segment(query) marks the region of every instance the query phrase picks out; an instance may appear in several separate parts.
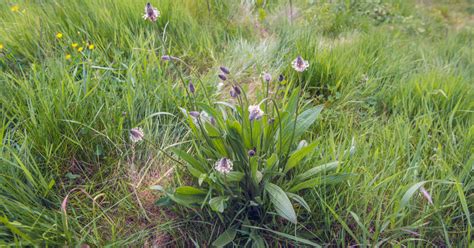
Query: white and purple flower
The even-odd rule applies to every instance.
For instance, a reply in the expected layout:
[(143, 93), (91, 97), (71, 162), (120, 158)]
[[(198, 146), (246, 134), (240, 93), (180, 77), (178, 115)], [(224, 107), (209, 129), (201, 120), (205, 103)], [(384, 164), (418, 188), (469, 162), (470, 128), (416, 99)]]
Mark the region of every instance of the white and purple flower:
[(132, 142), (132, 143), (136, 143), (142, 141), (144, 137), (144, 133), (142, 129), (140, 128), (133, 128), (130, 130), (130, 134), (129, 137)]
[(293, 61), (292, 62), (292, 66), (296, 71), (301, 72), (305, 71), (309, 66), (309, 65), (308, 61), (306, 61), (300, 56), (299, 56)]
[(264, 113), (265, 112), (261, 110), (259, 105), (251, 105), (248, 107), (249, 115), (249, 120), (251, 121), (255, 120), (259, 120), (263, 117)]
[(160, 15), (160, 12), (155, 8), (150, 4), (152, 3), (147, 3), (145, 7), (145, 13), (143, 17), (145, 20), (149, 20), (153, 22), (155, 22)]
[(215, 169), (219, 172), (223, 174), (227, 174), (232, 171), (233, 167), (233, 164), (231, 160), (227, 158), (222, 158), (216, 162), (215, 165)]
[(272, 78), (271, 74), (270, 74), (266, 72), (265, 73), (264, 72), (262, 76), (263, 78), (267, 83), (271, 81), (272, 79)]

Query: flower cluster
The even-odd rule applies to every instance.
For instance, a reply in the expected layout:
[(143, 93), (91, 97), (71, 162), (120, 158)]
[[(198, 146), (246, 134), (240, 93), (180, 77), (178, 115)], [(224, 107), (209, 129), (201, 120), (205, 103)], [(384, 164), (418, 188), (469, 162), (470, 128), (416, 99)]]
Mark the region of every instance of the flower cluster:
[(251, 121), (255, 120), (259, 120), (263, 117), (264, 113), (264, 111), (260, 109), (260, 106), (258, 105), (251, 105), (248, 107), (249, 115), (249, 120)]
[(226, 158), (222, 158), (216, 162), (215, 165), (215, 169), (219, 172), (223, 174), (227, 174), (232, 171), (233, 167), (233, 163), (230, 159)]
[(297, 58), (292, 62), (292, 66), (296, 71), (301, 72), (305, 71), (309, 66), (309, 65), (308, 61), (304, 60), (301, 56), (297, 56)]
[[(74, 52), (81, 53), (86, 49), (90, 51), (91, 51), (95, 49), (95, 45), (92, 43), (88, 41), (84, 41), (83, 39), (82, 44), (73, 41), (70, 45), (70, 47)], [(60, 40), (66, 39), (66, 35), (61, 32), (57, 32), (55, 35), (55, 37), (60, 43), (61, 44), (65, 44)], [(67, 60), (71, 60), (73, 56), (71, 52), (65, 54), (65, 59)], [(78, 35), (80, 35), (80, 32), (77, 32)], [(69, 47), (69, 45), (66, 46)]]
[(152, 22), (156, 22), (156, 21), (160, 15), (160, 12), (155, 8), (150, 4), (152, 3), (147, 3), (145, 7), (145, 13), (143, 17), (146, 20), (150, 20)]
[(142, 141), (144, 137), (144, 133), (142, 129), (140, 128), (133, 128), (130, 130), (130, 134), (129, 137), (132, 143), (136, 143)]

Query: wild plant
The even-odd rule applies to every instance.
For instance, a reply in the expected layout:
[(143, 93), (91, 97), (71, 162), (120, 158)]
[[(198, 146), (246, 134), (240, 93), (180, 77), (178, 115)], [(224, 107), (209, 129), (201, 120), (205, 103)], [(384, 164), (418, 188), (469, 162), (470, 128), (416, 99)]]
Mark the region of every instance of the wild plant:
[[(288, 86), (282, 74), (275, 83), (268, 73), (263, 74), (260, 94), (253, 98), (249, 97), (243, 86), (238, 83), (228, 68), (220, 67), (219, 77), (230, 91), (229, 101), (207, 102), (197, 102), (195, 97), (196, 89), (191, 82), (186, 88), (194, 109), (190, 110), (181, 109), (192, 136), (192, 147), (188, 150), (174, 149), (173, 153), (184, 161), (183, 165), (192, 177), (193, 186), (185, 185), (172, 189), (163, 189), (160, 185), (152, 188), (164, 191), (164, 196), (158, 201), (158, 205), (166, 205), (173, 202), (189, 208), (201, 208), (217, 218), (228, 229), (214, 241), (214, 245), (222, 246), (234, 240), (237, 234), (248, 237), (247, 242), (264, 245), (264, 240), (259, 234), (259, 228), (267, 223), (282, 218), (291, 223), (297, 224), (298, 220), (293, 204), (297, 204), (311, 212), (310, 207), (298, 193), (303, 190), (314, 187), (324, 180), (320, 173), (337, 168), (337, 162), (316, 166), (300, 174), (295, 169), (306, 162), (308, 155), (314, 154), (316, 143), (308, 143), (301, 138), (317, 119), (323, 107), (315, 106), (302, 98), (302, 91), (300, 87)], [(299, 74), (303, 72), (310, 65), (300, 57), (291, 64)], [(299, 239), (297, 241), (313, 245), (311, 241)]]

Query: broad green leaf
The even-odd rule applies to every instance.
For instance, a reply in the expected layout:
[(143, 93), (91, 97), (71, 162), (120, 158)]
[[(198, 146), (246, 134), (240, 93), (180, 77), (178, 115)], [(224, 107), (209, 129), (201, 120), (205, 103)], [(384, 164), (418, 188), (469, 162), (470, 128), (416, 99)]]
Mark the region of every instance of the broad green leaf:
[(274, 184), (268, 182), (265, 186), (265, 190), (269, 193), (270, 199), (275, 208), (276, 212), (282, 217), (295, 224), (297, 223), (297, 221), (296, 214), (290, 201), (288, 197), (284, 191), (278, 186)]
[(295, 114), (297, 105), (298, 103), (300, 88), (298, 87), (294, 89), (293, 88), (292, 93), (287, 102), (287, 104), (285, 107), (284, 111), (290, 113), (291, 115)]
[(340, 183), (346, 180), (351, 174), (338, 174), (334, 175), (331, 175), (323, 176), (305, 181), (305, 182), (300, 183), (293, 187), (288, 191), (293, 192), (295, 192), (303, 189), (312, 188), (318, 185), (320, 185), (325, 184), (323, 185), (335, 184)]
[(195, 168), (191, 165), (190, 164), (186, 164), (186, 168), (187, 168), (191, 175), (197, 178), (198, 178), (203, 174), (205, 173), (201, 173), (203, 172)]
[[(282, 136), (284, 137), (278, 137), (277, 140), (282, 139), (282, 149), (288, 149), (288, 146), (293, 145), (290, 142), (292, 137), (296, 140), (307, 131), (316, 120), (323, 108), (323, 104), (315, 107), (308, 109), (299, 114), (296, 123), (296, 127), (295, 124), (294, 115), (291, 115), (286, 118), (283, 121), (284, 124), (282, 128), (283, 129)], [(280, 149), (280, 142), (277, 142), (277, 149)], [(279, 136), (279, 131), (275, 133)], [(294, 138), (292, 133), (294, 132)]]
[(261, 172), (257, 170), (256, 175), (256, 183), (259, 184), (263, 178), (263, 176), (262, 172)]
[(275, 153), (273, 153), (270, 158), (267, 159), (266, 165), (266, 169), (269, 170), (275, 165), (278, 159), (277, 154)]
[(287, 172), (296, 166), (302, 159), (313, 151), (317, 144), (318, 143), (314, 142), (305, 147), (302, 148), (291, 154), (285, 167), (285, 172)]
[(162, 207), (163, 206), (169, 206), (171, 204), (171, 200), (168, 196), (164, 196), (160, 198), (155, 202), (155, 205)]
[(257, 184), (258, 182), (257, 178), (258, 164), (257, 157), (255, 156), (250, 158), (250, 166), (251, 176), (255, 183)]
[(205, 171), (204, 167), (203, 167), (201, 162), (196, 159), (191, 155), (184, 151), (179, 149), (173, 149), (172, 151), (179, 157), (184, 160), (190, 165), (194, 168), (204, 173)]
[(205, 173), (204, 173), (200, 175), (198, 181), (199, 186), (201, 186), (203, 182), (207, 179), (208, 175)]
[(316, 120), (323, 108), (323, 104), (318, 106), (314, 107), (304, 111), (298, 117), (296, 125), (296, 130), (295, 137), (299, 137), (308, 130), (311, 126)]
[(404, 208), (409, 202), (413, 195), (420, 187), (424, 185), (427, 181), (421, 181), (423, 182), (419, 182), (413, 185), (407, 190), (403, 196), (400, 204), (400, 208)]
[(311, 210), (308, 203), (304, 200), (304, 198), (296, 194), (288, 192), (285, 193), (289, 196), (287, 197), (289, 197), (298, 203), (303, 207), (309, 212), (311, 212)]
[(209, 204), (212, 210), (218, 212), (223, 213), (227, 205), (226, 202), (228, 199), (228, 197), (224, 197), (220, 196), (219, 197), (215, 197), (210, 199), (209, 202)]
[(178, 194), (187, 195), (197, 195), (206, 194), (206, 192), (200, 189), (190, 186), (181, 186), (176, 189), (176, 193)]
[(232, 242), (235, 238), (237, 232), (235, 228), (231, 227), (221, 234), (212, 244), (213, 246), (218, 247), (223, 247), (228, 244)]
[(305, 180), (314, 176), (315, 175), (319, 174), (319, 173), (331, 170), (336, 169), (339, 163), (340, 162), (337, 161), (333, 162), (321, 165), (313, 168), (297, 176), (296, 176), (295, 180), (298, 181), (300, 181)]
[(226, 176), (227, 181), (230, 182), (240, 182), (243, 178), (245, 174), (242, 172), (236, 171), (233, 171), (229, 172)]
[(179, 204), (187, 207), (191, 207), (193, 204), (197, 204), (201, 205), (203, 202), (205, 198), (205, 195), (201, 194), (196, 195), (182, 194), (174, 193), (176, 194), (168, 194), (168, 197), (173, 201)]

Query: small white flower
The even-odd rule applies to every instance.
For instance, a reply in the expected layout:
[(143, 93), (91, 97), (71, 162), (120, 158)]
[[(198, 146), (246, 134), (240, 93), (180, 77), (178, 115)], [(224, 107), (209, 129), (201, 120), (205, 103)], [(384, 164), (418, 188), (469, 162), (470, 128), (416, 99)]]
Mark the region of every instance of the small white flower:
[(134, 143), (136, 143), (143, 140), (144, 136), (144, 133), (142, 129), (140, 128), (132, 128), (130, 131), (130, 137), (129, 135), (130, 140)]
[(299, 150), (307, 146), (308, 146), (308, 142), (305, 140), (301, 140), (298, 145), (296, 150)]
[(145, 7), (145, 13), (143, 17), (146, 21), (147, 19), (153, 22), (155, 22), (160, 15), (160, 12), (149, 3), (147, 3)]
[(220, 82), (217, 84), (217, 92), (223, 91), (222, 90), (224, 86), (224, 83)]
[(210, 116), (206, 111), (202, 111), (201, 113), (201, 117), (204, 119), (206, 119), (206, 120), (210, 118)]
[(300, 56), (299, 56), (292, 62), (292, 66), (296, 71), (301, 72), (305, 71), (309, 66), (309, 63), (306, 61)]
[(260, 120), (262, 117), (264, 113), (260, 108), (260, 106), (258, 105), (251, 105), (248, 107), (249, 115), (249, 120), (251, 121), (256, 120)]
[(215, 169), (219, 172), (224, 174), (228, 174), (233, 168), (233, 164), (231, 160), (226, 158), (222, 158), (216, 162), (215, 165)]

